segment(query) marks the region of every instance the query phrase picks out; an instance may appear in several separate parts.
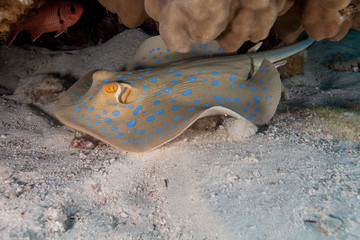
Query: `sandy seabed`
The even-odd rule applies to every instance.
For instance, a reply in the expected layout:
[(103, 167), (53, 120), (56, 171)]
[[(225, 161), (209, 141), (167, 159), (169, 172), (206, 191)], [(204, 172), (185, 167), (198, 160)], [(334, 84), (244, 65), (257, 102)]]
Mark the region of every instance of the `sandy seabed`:
[[(80, 140), (89, 148), (75, 148), (71, 143), (75, 136), (80, 138), (85, 135), (63, 125), (54, 118), (53, 109), (55, 100), (64, 90), (63, 79), (77, 79), (93, 69), (104, 69), (121, 70), (129, 63), (137, 48), (149, 36), (137, 30), (128, 30), (102, 45), (79, 50), (56, 52), (31, 46), (19, 47), (0, 46), (0, 82), (5, 88), (1, 88), (0, 107), (0, 239), (360, 239), (360, 74), (351, 61), (360, 55), (360, 32), (350, 32), (346, 38), (338, 42), (323, 41), (317, 42), (308, 49), (308, 60), (304, 75), (297, 75), (283, 80), (288, 93), (287, 100), (281, 102), (278, 111), (267, 127), (261, 127), (255, 135), (249, 130), (246, 121), (227, 119), (218, 127), (213, 120), (204, 120), (188, 130), (178, 138), (155, 150), (141, 154), (126, 153), (102, 143)], [(354, 71), (329, 70), (326, 64), (332, 61), (338, 61), (336, 66), (344, 66)]]

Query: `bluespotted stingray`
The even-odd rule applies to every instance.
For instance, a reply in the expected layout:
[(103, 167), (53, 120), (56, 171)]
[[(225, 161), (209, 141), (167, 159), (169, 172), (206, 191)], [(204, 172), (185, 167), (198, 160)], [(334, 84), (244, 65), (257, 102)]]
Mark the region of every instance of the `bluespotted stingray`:
[(117, 72), (102, 70), (93, 71), (87, 74), (73, 85), (56, 104), (55, 111), (57, 118), (67, 125), (91, 135), (122, 150), (133, 152), (144, 152), (156, 148), (178, 136), (198, 119), (204, 117), (212, 115), (227, 115), (237, 118), (244, 118), (258, 125), (266, 124), (275, 113), (281, 94), (281, 84), (279, 74), (273, 63), (291, 55), (309, 46), (314, 40), (308, 39), (283, 48), (262, 52), (243, 55), (226, 55), (215, 41), (205, 44), (195, 44), (192, 51), (188, 53), (182, 53), (170, 51), (159, 36), (147, 39), (140, 47), (129, 66), (127, 71)]

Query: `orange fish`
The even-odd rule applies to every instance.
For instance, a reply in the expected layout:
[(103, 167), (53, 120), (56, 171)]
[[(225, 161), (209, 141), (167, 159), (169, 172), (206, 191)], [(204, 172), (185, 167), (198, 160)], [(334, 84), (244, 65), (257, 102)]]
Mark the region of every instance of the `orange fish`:
[(79, 4), (67, 1), (54, 1), (39, 9), (39, 11), (37, 15), (25, 21), (22, 26), (15, 30), (10, 36), (8, 42), (8, 47), (16, 37), (18, 33), (24, 30), (28, 31), (31, 35), (32, 42), (34, 41), (40, 36), (44, 33), (49, 32), (57, 31), (55, 37), (59, 36), (62, 33), (68, 28), (73, 25), (79, 20), (81, 16), (83, 11), (83, 7)]

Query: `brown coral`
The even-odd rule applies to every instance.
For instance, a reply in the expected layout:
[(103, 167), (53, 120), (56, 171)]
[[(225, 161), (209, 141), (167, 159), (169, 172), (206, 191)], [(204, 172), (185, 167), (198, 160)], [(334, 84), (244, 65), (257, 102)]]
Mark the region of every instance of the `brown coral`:
[(29, 12), (29, 10), (34, 9), (40, 8), (45, 2), (45, 0), (1, 0), (0, 7), (0, 32), (8, 32), (10, 29), (11, 25), (15, 24), (19, 22), (20, 18)]
[(282, 39), (288, 42), (294, 41), (300, 32), (301, 33), (304, 29), (310, 37), (316, 40), (327, 38), (334, 41), (342, 39), (347, 33), (352, 26), (355, 30), (360, 23), (359, 9), (360, 11), (360, 5), (358, 0), (353, 1), (349, 0), (306, 0), (300, 1), (298, 0), (290, 10), (284, 15), (279, 17), (275, 24), (274, 28), (280, 37)]
[(259, 0), (255, 1), (249, 0), (148, 0), (99, 0), (102, 4), (110, 10), (117, 13), (124, 24), (130, 27), (138, 27), (148, 16), (158, 22), (161, 36), (170, 49), (185, 52), (190, 50), (194, 42), (204, 43), (216, 39), (225, 51), (235, 51), (247, 40), (254, 42), (265, 39), (273, 26), (279, 37), (288, 42), (294, 41), (304, 29), (315, 40), (326, 38), (333, 40), (338, 40), (344, 37), (350, 28), (360, 29), (360, 0)]

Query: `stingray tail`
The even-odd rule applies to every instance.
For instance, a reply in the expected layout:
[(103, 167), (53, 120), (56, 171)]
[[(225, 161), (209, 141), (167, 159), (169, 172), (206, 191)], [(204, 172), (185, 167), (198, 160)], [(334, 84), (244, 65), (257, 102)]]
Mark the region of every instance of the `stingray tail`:
[(287, 46), (282, 47), (279, 49), (274, 49), (262, 52), (252, 53), (248, 55), (253, 58), (255, 66), (259, 66), (264, 58), (268, 59), (269, 61), (273, 63), (279, 61), (288, 57), (307, 48), (308, 47), (315, 41), (309, 37), (308, 39), (291, 44)]

